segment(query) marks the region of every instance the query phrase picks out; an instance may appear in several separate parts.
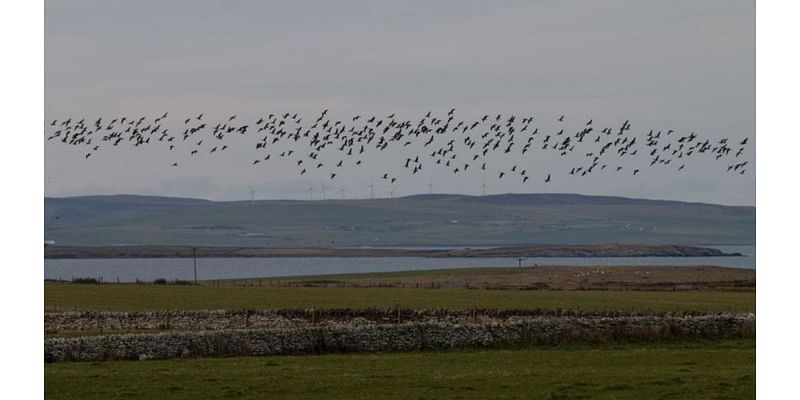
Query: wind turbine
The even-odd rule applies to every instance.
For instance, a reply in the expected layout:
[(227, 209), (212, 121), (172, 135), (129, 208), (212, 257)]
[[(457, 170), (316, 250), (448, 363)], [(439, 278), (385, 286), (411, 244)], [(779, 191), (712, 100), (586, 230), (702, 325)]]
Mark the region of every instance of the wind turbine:
[(431, 181), (425, 186), (427, 186), (429, 190), (429, 194), (433, 194), (432, 193), (433, 182)]
[(251, 194), (251, 204), (254, 204), (255, 196), (254, 198), (255, 190), (253, 187), (249, 186), (248, 187)]
[(322, 195), (322, 200), (326, 200), (326, 185), (322, 182), (320, 182), (321, 189)]

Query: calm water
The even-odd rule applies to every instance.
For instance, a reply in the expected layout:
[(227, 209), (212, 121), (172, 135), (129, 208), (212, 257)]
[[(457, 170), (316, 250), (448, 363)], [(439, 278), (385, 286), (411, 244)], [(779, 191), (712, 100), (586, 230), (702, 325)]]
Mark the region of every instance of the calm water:
[[(197, 258), (198, 279), (221, 279), (371, 272), (383, 272), (405, 270), (422, 270), (463, 267), (502, 267), (517, 266), (517, 260), (512, 258), (438, 258), (404, 257), (391, 258), (369, 257), (300, 257), (296, 258)], [(107, 281), (131, 282), (137, 280), (149, 281), (159, 278), (189, 280), (193, 279), (193, 261), (189, 258), (159, 258), (155, 259), (44, 259), (45, 279), (71, 279), (75, 277), (85, 277), (102, 278)], [(657, 265), (680, 266), (712, 265), (752, 269), (756, 268), (755, 246), (705, 246), (717, 248), (725, 252), (740, 252), (746, 257), (625, 257), (603, 258), (527, 258), (522, 265), (561, 265), (584, 266), (621, 265)]]

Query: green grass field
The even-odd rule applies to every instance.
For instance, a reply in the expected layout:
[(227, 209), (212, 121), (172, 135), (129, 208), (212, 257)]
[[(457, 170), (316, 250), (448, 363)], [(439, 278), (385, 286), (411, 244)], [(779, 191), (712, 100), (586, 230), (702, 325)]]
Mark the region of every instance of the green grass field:
[(656, 292), (634, 291), (543, 291), (508, 290), (433, 289), (373, 288), (222, 287), (204, 286), (176, 286), (124, 284), (81, 285), (75, 284), (45, 284), (45, 310), (99, 310), (122, 311), (177, 309), (226, 309), (311, 308), (388, 308), (398, 306), (406, 308), (443, 308), (458, 309), (481, 308), (516, 309), (525, 308), (639, 311), (686, 311), (721, 312), (726, 311), (755, 312), (755, 292)]
[(755, 340), (730, 341), (653, 344), (631, 344), (618, 346), (549, 348), (411, 353), (344, 354), (207, 359), (186, 359), (133, 362), (61, 363), (45, 365), (45, 397), (49, 399), (122, 399), (145, 398), (172, 399), (196, 398), (213, 399), (241, 398), (344, 399), (429, 399), (433, 398), (554, 399), (755, 399)]
[[(747, 399), (755, 397), (755, 340), (736, 340), (583, 346), (431, 352), (287, 356), (86, 363), (45, 364), (45, 394), (48, 399), (208, 398), (387, 399), (459, 398), (630, 399), (654, 398), (673, 399)], [(45, 310), (114, 310), (320, 308), (388, 308), (398, 306), (406, 308), (524, 308), (640, 311), (724, 311), (755, 312), (755, 292), (701, 291), (567, 291), (306, 287), (195, 286), (140, 284), (49, 284), (45, 284)], [(425, 271), (392, 273), (397, 276), (442, 274)], [(484, 271), (450, 270), (449, 275), (475, 275)], [(335, 279), (356, 279), (368, 275), (338, 275)], [(295, 281), (319, 277), (292, 277)], [(512, 275), (518, 270), (501, 271)]]

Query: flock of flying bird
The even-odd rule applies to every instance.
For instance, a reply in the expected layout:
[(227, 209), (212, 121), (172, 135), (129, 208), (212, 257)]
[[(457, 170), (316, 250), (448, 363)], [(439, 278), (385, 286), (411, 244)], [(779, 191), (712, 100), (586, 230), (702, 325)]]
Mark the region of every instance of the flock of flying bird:
[[(400, 177), (392, 170), (375, 170), (389, 166), (383, 154), (399, 154), (403, 152), (384, 152), (390, 148), (409, 148), (414, 154), (403, 155), (395, 163), (413, 176), (429, 166), (449, 169), (454, 174), (464, 174), (477, 170), (493, 172), (499, 179), (515, 178), (525, 184), (535, 176), (546, 183), (551, 181), (552, 164), (534, 174), (516, 165), (510, 168), (490, 169), (492, 162), (497, 160), (497, 154), (515, 161), (544, 152), (553, 152), (571, 163), (563, 172), (578, 176), (586, 176), (605, 170), (636, 175), (645, 167), (668, 167), (683, 171), (689, 158), (704, 156), (723, 163), (726, 171), (745, 175), (749, 164), (742, 157), (749, 138), (710, 140), (693, 133), (679, 134), (672, 130), (636, 134), (631, 131), (631, 123), (627, 120), (617, 127), (596, 128), (591, 119), (580, 123), (579, 129), (567, 133), (564, 114), (552, 122), (557, 128), (547, 131), (534, 127), (534, 116), (487, 115), (471, 120), (457, 118), (454, 107), (441, 117), (429, 112), (416, 121), (397, 119), (394, 113), (384, 117), (358, 115), (341, 121), (328, 116), (328, 109), (305, 125), (297, 113), (269, 114), (252, 123), (241, 122), (235, 114), (217, 123), (208, 123), (202, 114), (184, 119), (167, 128), (168, 112), (154, 119), (122, 117), (90, 121), (70, 118), (46, 123), (46, 140), (86, 148), (85, 159), (105, 147), (126, 145), (136, 147), (160, 144), (177, 153), (183, 152), (192, 157), (224, 152), (229, 148), (225, 140), (232, 135), (255, 136), (254, 147), (261, 153), (250, 165), (265, 164), (276, 157), (290, 158), (299, 175), (323, 169), (327, 177), (334, 180), (345, 163), (361, 167), (367, 152), (381, 151), (381, 166), (369, 166), (378, 178), (394, 184)], [(638, 156), (647, 159), (639, 168), (623, 167), (623, 159)], [(175, 125), (181, 126), (175, 133), (171, 132)], [(177, 161), (170, 166), (178, 167)]]

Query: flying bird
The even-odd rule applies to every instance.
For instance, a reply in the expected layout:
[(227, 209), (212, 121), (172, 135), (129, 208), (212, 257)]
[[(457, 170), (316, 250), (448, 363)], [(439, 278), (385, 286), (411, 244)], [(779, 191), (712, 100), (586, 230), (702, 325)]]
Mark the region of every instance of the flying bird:
[[(246, 121), (234, 123), (238, 116), (234, 114), (219, 121), (206, 121), (203, 113), (184, 119), (184, 125), (178, 134), (169, 133), (167, 112), (156, 118), (140, 116), (50, 119), (45, 125), (48, 146), (68, 145), (82, 148), (86, 160), (94, 153), (111, 148), (100, 144), (105, 141), (119, 147), (127, 145), (138, 150), (161, 145), (171, 151), (181, 147), (181, 143), (189, 144), (190, 156), (202, 157), (197, 151), (211, 140), (209, 153), (217, 153), (242, 143), (259, 153), (252, 165), (268, 160), (274, 146), (281, 158), (293, 158), (298, 167), (316, 165), (317, 172), (333, 178), (348, 179), (344, 163), (375, 168), (368, 160), (376, 159), (383, 165), (408, 168), (414, 177), (426, 175), (422, 165), (429, 164), (434, 169), (448, 167), (450, 173), (468, 176), (494, 172), (499, 180), (511, 172), (518, 173), (525, 184), (530, 179), (525, 168), (543, 157), (554, 157), (556, 163), (563, 164), (565, 174), (585, 180), (614, 163), (616, 172), (623, 171), (623, 164), (635, 175), (645, 170), (680, 163), (677, 171), (686, 171), (689, 159), (703, 158), (718, 162), (721, 171), (742, 174), (747, 170), (747, 146), (750, 139), (709, 138), (700, 133), (675, 134), (675, 130), (634, 132), (629, 118), (617, 126), (598, 126), (588, 117), (583, 127), (572, 132), (567, 128), (554, 129), (551, 134), (538, 135), (546, 126), (536, 127), (532, 115), (492, 114), (456, 117), (456, 107), (447, 107), (443, 113), (429, 111), (417, 118), (398, 118), (394, 111), (370, 116), (360, 114), (342, 119), (329, 116), (327, 108), (311, 122), (305, 122), (300, 114), (289, 112), (254, 117), (255, 129)], [(397, 182), (396, 170), (389, 169), (381, 179)], [(514, 166), (503, 171), (500, 166), (507, 164), (490, 162), (496, 159)], [(229, 140), (231, 132), (244, 139)], [(553, 177), (548, 173), (544, 182), (549, 183)], [(560, 114), (558, 121), (563, 123), (566, 114)], [(424, 154), (413, 150), (425, 148)], [(304, 167), (298, 174), (308, 174)], [(543, 135), (541, 143), (535, 140)]]

